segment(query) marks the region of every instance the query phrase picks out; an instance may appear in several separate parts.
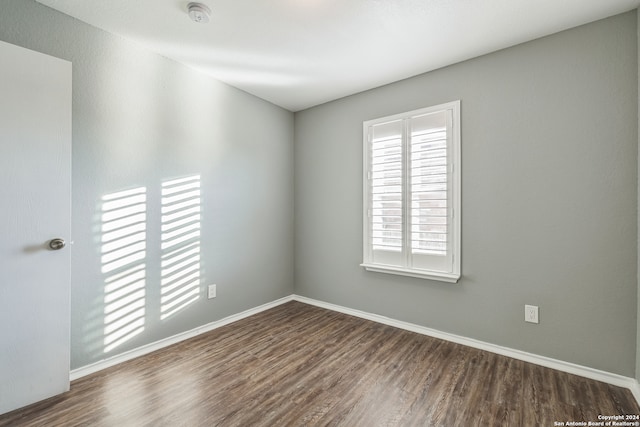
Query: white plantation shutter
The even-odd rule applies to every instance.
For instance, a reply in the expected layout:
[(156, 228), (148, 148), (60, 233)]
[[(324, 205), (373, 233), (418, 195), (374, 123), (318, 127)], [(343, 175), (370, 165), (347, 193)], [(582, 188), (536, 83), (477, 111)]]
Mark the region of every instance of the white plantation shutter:
[(403, 138), (403, 120), (399, 120), (373, 126), (371, 130), (371, 141), (370, 145), (371, 155), (370, 177), (371, 187), (371, 206), (370, 211), (371, 227), (371, 245), (377, 262), (398, 263), (402, 256), (404, 233), (403, 215), (404, 205), (403, 195), (404, 181), (403, 167), (404, 161)]
[(447, 149), (449, 136), (448, 127), (450, 111), (445, 110), (408, 119), (411, 131), (408, 146), (410, 153), (410, 162), (408, 166), (410, 177), (411, 211), (409, 216), (411, 227), (410, 243), (412, 267), (423, 268), (446, 272), (452, 271), (449, 231), (451, 215), (450, 204), (448, 200), (451, 182), (450, 175), (451, 167), (448, 161)]
[(459, 159), (460, 155), (459, 112), (459, 101), (419, 110), (400, 115), (364, 122), (364, 200), (364, 257), (363, 266), (369, 270), (408, 275), (455, 282), (460, 277), (460, 223), (459, 219), (460, 187)]

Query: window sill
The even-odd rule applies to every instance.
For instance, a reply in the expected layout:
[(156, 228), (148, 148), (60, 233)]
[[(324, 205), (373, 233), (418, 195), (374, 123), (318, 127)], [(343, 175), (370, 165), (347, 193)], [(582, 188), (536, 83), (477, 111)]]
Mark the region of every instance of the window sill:
[(360, 265), (368, 271), (407, 276), (412, 277), (452, 283), (457, 283), (460, 277), (460, 274), (442, 273), (427, 271), (406, 269), (398, 267), (374, 264), (363, 264)]

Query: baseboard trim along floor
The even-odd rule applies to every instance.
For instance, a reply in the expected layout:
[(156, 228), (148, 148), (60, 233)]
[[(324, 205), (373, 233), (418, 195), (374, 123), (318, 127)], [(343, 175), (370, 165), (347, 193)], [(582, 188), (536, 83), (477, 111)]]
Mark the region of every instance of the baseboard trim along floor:
[(152, 352), (229, 324), (285, 303), (291, 301), (295, 301), (346, 314), (406, 330), (498, 354), (538, 365), (629, 389), (640, 405), (640, 386), (636, 379), (567, 362), (473, 339), (382, 316), (333, 304), (294, 294), (227, 317), (196, 328), (138, 348), (71, 371), (70, 380), (72, 381), (118, 364)]

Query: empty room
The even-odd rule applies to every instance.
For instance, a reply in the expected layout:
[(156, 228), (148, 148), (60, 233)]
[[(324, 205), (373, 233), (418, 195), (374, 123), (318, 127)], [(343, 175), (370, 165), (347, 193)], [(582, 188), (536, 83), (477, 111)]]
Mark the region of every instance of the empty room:
[(0, 426), (640, 426), (640, 362), (638, 278), (639, 0), (494, 0), (247, 0), (138, 0), (0, 0), (0, 316)]

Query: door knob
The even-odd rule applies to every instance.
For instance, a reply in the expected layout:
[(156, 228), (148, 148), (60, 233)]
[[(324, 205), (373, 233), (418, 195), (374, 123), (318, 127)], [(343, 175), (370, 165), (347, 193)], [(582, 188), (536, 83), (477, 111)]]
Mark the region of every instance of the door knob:
[(59, 238), (54, 238), (56, 239), (52, 239), (49, 243), (49, 248), (53, 250), (58, 250), (62, 249), (66, 246), (66, 242), (63, 239)]

